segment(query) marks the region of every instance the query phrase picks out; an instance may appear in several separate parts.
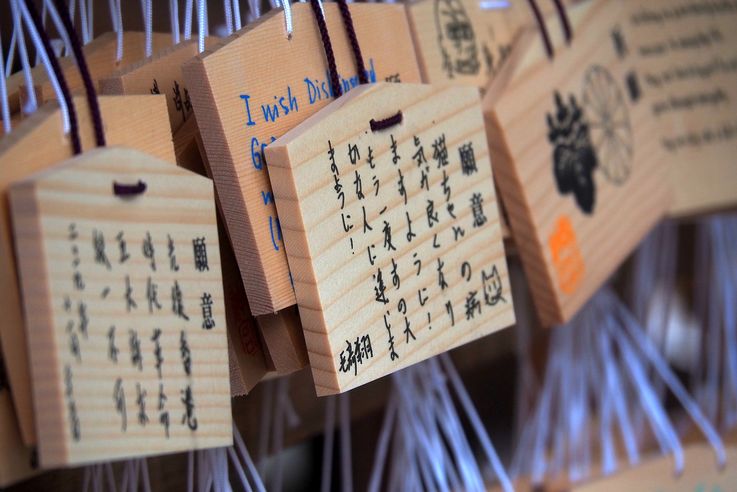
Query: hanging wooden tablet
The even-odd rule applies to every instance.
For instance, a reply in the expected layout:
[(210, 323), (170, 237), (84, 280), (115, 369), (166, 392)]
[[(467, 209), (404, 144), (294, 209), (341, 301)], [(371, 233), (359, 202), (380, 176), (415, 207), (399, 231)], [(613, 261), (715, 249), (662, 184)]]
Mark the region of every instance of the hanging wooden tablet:
[[(197, 41), (185, 41), (151, 57), (120, 70), (100, 81), (101, 91), (106, 94), (144, 94), (161, 93), (166, 94), (177, 164), (198, 174), (211, 176), (211, 171), (198, 142), (200, 134), (191, 104), (189, 89), (185, 86), (181, 68), (182, 64), (198, 54)], [(234, 395), (241, 395), (249, 392), (261, 379), (267, 371), (256, 322), (251, 313), (227, 233), (222, 229), (220, 243), (223, 262), (226, 313), (228, 321), (231, 374), (231, 388)], [(208, 37), (205, 46), (213, 46), (218, 38)]]
[(293, 373), (307, 366), (309, 362), (302, 326), (297, 308), (293, 306), (271, 315), (263, 315), (256, 318), (260, 328), (265, 350), (268, 352), (273, 371), (280, 375), (285, 375)]
[[(113, 32), (107, 32), (95, 38), (83, 47), (83, 51), (92, 79), (96, 82), (117, 70), (143, 59), (145, 55), (145, 33), (141, 32), (127, 31), (123, 33), (123, 57), (120, 61), (116, 61), (117, 47), (117, 34)], [(74, 94), (80, 93), (85, 89), (73, 55), (58, 59), (59, 63), (70, 90)], [(44, 67), (39, 66), (34, 69), (33, 76), (35, 92), (39, 104), (57, 98)], [(169, 33), (152, 32), (152, 49), (154, 53), (172, 45), (172, 38)], [(21, 102), (26, 100), (26, 89), (24, 83), (20, 89)]]
[(247, 299), (230, 241), (225, 230), (224, 222), (219, 213), (218, 220), (218, 227), (222, 269), (224, 298), (229, 346), (229, 357), (231, 380), (231, 395), (237, 396), (249, 393), (262, 379), (268, 370), (256, 322), (250, 311)]
[[(525, 50), (518, 50), (513, 60), (509, 60), (512, 46), (503, 61), (504, 71), (498, 70), (494, 73), (494, 78), (503, 76), (505, 81), (488, 85), (487, 90), (493, 87), (505, 87), (516, 83), (517, 79), (535, 76), (534, 71), (544, 61), (548, 59), (544, 43), (532, 41)], [(509, 28), (515, 31), (514, 39), (519, 41), (525, 31), (532, 31), (538, 34), (527, 34), (526, 36), (537, 37), (539, 42), (539, 29), (528, 2), (511, 2), (509, 9), (503, 11), (509, 19)], [(555, 50), (564, 49), (567, 43), (561, 24), (560, 17), (553, 7), (553, 3), (549, 1), (536, 0), (546, 27), (551, 46)], [(575, 33), (589, 14), (590, 7), (596, 2), (586, 1), (564, 2), (568, 20)], [(494, 11), (489, 11), (485, 15), (492, 15)]]
[[(183, 63), (198, 54), (198, 43), (193, 40), (184, 42), (160, 52), (153, 56), (123, 68), (100, 81), (102, 94), (165, 94), (167, 102), (177, 164), (201, 175), (211, 176), (211, 172), (198, 143), (200, 133), (193, 111), (188, 88), (185, 86), (181, 68)], [(234, 395), (241, 395), (249, 392), (267, 372), (261, 345), (258, 336), (256, 322), (251, 313), (227, 233), (222, 229), (220, 244), (223, 263), (226, 313), (228, 319), (231, 369), (231, 387)], [(209, 36), (206, 40), (206, 46), (213, 46), (218, 39)], [(219, 231), (221, 221), (219, 213)]]
[(0, 487), (6, 487), (21, 480), (31, 477), (36, 473), (37, 463), (36, 457), (31, 448), (25, 446), (21, 437), (7, 381), (5, 377), (3, 362), (0, 355)]
[(493, 34), (482, 22), (481, 8), (476, 0), (419, 0), (407, 3), (407, 12), (424, 82), (435, 83), (447, 81), (485, 87), (494, 69), (494, 50), (499, 47), (492, 40)]
[(645, 3), (626, 2), (627, 14), (612, 35), (617, 35), (624, 55), (635, 60), (637, 67), (627, 77), (627, 87), (649, 108), (649, 117), (656, 121), (658, 132), (654, 137), (667, 155), (673, 192), (673, 201), (670, 213), (677, 216), (714, 211), (737, 206), (737, 97), (737, 5), (734, 1), (708, 2), (693, 0), (658, 0)]
[[(294, 304), (295, 300), (278, 217), (262, 151), (266, 145), (329, 103), (332, 97), (325, 65), (323, 45), (309, 4), (295, 3), (292, 7), (293, 32), (290, 38), (285, 31), (283, 11), (274, 10), (185, 65), (183, 69), (217, 188), (221, 197), (229, 234), (232, 240), (253, 315), (270, 314)], [(355, 3), (349, 6), (371, 81), (391, 80), (417, 83), (420, 79), (404, 7), (400, 5)], [(359, 84), (356, 69), (337, 5), (327, 2), (323, 5), (327, 23), (333, 42), (341, 83), (346, 90)]]
[(137, 151), (118, 147), (90, 151), (11, 186), (10, 199), (24, 308), (28, 329), (33, 392), (41, 464), (46, 467), (230, 445), (232, 433), (226, 326), (213, 185), (212, 181)]
[[(0, 326), (0, 337), (3, 347), (7, 347), (4, 355), (15, 406), (24, 442), (29, 445), (35, 442), (28, 359), (26, 350), (27, 342), (13, 251), (12, 234), (7, 207), (6, 191), (11, 183), (51, 166), (72, 156), (72, 149), (69, 139), (63, 133), (61, 116), (56, 102), (50, 101), (0, 140), (0, 215), (0, 276), (3, 294), (0, 298), (0, 311), (4, 314)], [(99, 97), (99, 103), (104, 121), (107, 140), (111, 145), (126, 145), (173, 163), (175, 158), (169, 128), (166, 104), (163, 96), (128, 96), (124, 97)], [(74, 98), (82, 144), (84, 148), (92, 147), (94, 140), (94, 134), (85, 97)]]
[[(553, 60), (526, 58), (528, 50), (540, 50), (540, 32), (528, 32), (517, 42), (509, 60), (484, 96), (484, 110), (495, 175), (509, 218), (513, 236), (526, 272), (541, 321), (547, 326), (568, 321), (610, 275), (668, 208), (667, 159), (657, 141), (655, 124), (644, 104), (639, 103), (628, 88), (627, 78), (632, 69), (632, 59), (620, 56), (615, 38), (601, 38), (601, 32), (611, 33), (622, 20), (623, 2), (594, 0), (588, 8), (586, 21), (576, 30), (570, 47), (556, 50)], [(511, 84), (509, 74), (521, 60), (526, 62), (529, 76), (516, 78)]]
[(512, 324), (514, 318), (498, 212), (477, 89), (472, 87), (379, 83), (352, 90), (266, 148), (267, 158), (314, 379), (318, 395), (342, 392)]

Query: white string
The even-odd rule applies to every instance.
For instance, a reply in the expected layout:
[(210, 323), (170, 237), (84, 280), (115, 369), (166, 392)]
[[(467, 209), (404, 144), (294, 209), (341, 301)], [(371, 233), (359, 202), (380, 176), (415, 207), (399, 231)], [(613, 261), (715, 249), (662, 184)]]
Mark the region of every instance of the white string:
[[(669, 367), (667, 363), (649, 338), (637, 328), (636, 322), (621, 303), (613, 302), (625, 330), (636, 343), (636, 345), (648, 359), (668, 387), (701, 430), (716, 453), (718, 463), (721, 468), (726, 464), (726, 457), (723, 442), (714, 428), (695, 402)], [(613, 300), (614, 295), (610, 294)]]
[(0, 109), (2, 113), (3, 129), (4, 133), (7, 134), (11, 132), (12, 128), (8, 96), (5, 66), (3, 56), (2, 36), (0, 34)]
[(251, 23), (256, 20), (261, 16), (260, 5), (260, 0), (248, 0), (249, 8), (249, 14), (248, 18)]
[(724, 375), (722, 379), (722, 419), (726, 428), (730, 430), (737, 422), (737, 371), (737, 314), (735, 310), (734, 301), (737, 297), (737, 256), (734, 252), (736, 242), (730, 237), (730, 227), (733, 234), (737, 229), (737, 222), (716, 217), (711, 220), (712, 235), (716, 238), (712, 243), (713, 257), (717, 263), (715, 270), (721, 273), (714, 275), (713, 280), (721, 285), (721, 289), (713, 289), (718, 291), (721, 299), (722, 312), (720, 318), (724, 333), (724, 346), (723, 351), (726, 356)]
[(239, 0), (232, 0), (232, 4), (234, 21), (236, 31), (241, 29), (242, 27), (241, 13)]
[(90, 40), (94, 39), (94, 0), (88, 0), (88, 33), (90, 37)]
[(397, 400), (396, 395), (393, 391), (390, 395), (382, 425), (380, 429), (379, 436), (375, 450), (373, 466), (369, 481), (367, 492), (378, 492), (384, 471), (391, 434), (397, 414)]
[(224, 0), (224, 10), (226, 29), (227, 35), (229, 36), (233, 34), (233, 16), (232, 9), (231, 0)]
[[(281, 5), (284, 11), (285, 26), (286, 34), (290, 40), (293, 32), (293, 25), (292, 12), (291, 7), (290, 0), (280, 0)], [(320, 2), (320, 5), (323, 17), (324, 17), (324, 12), (322, 9), (322, 2)]]
[(265, 492), (265, 488), (261, 478), (249, 454), (241, 436), (235, 424), (233, 424), (233, 431), (235, 443), (240, 453), (242, 458), (245, 462), (250, 474), (255, 487), (258, 492)]
[(339, 395), (340, 423), (341, 431), (340, 435), (341, 441), (341, 466), (342, 492), (353, 492), (352, 471), (351, 441), (350, 400), (350, 393), (345, 392)]
[(116, 488), (113, 471), (112, 466), (110, 462), (106, 462), (104, 466), (105, 470), (105, 476), (107, 480), (108, 490), (110, 492), (116, 492)]
[(88, 19), (88, 13), (87, 4), (86, 0), (79, 0), (80, 6), (80, 17), (82, 37), (82, 41), (84, 45), (88, 44), (91, 40), (90, 30), (89, 29), (90, 25)]
[(481, 442), (482, 448), (490, 462), (500, 484), (506, 492), (511, 492), (514, 490), (511, 482), (492, 444), (475, 407), (473, 404), (467, 391), (463, 385), (459, 376), (447, 352), (440, 355), (439, 359), (450, 379), (451, 384), (460, 400), (468, 418), (470, 419), (474, 431)]
[(83, 492), (88, 492), (90, 487), (92, 477), (91, 474), (90, 470), (90, 466), (86, 466), (85, 468), (84, 466), (83, 479), (83, 483), (82, 488)]
[(204, 52), (205, 48), (205, 38), (207, 35), (207, 0), (198, 0), (197, 10), (198, 16), (198, 27), (199, 31), (198, 48), (199, 53)]
[(636, 440), (636, 436), (627, 409), (627, 403), (625, 397), (625, 389), (623, 386), (616, 367), (616, 361), (611, 350), (609, 341), (606, 336), (606, 330), (597, 330), (599, 351), (601, 355), (600, 359), (604, 365), (604, 381), (606, 389), (605, 393), (611, 396), (614, 409), (619, 423), (620, 431), (620, 435), (624, 444), (630, 465), (638, 464), (640, 458)]
[(193, 492), (194, 484), (194, 451), (190, 450), (187, 454), (187, 469), (186, 484), (187, 482), (186, 488), (187, 492)]
[(17, 33), (17, 40), (26, 87), (27, 93), (27, 99), (25, 107), (23, 109), (23, 114), (29, 114), (35, 112), (38, 106), (33, 83), (32, 74), (21, 23), (21, 13), (18, 0), (9, 0), (12, 12), (14, 28)]
[(228, 447), (227, 450), (230, 460), (243, 487), (246, 492), (252, 492), (251, 484), (249, 483), (242, 465), (235, 452), (233, 447)]
[[(121, 62), (123, 55), (123, 30), (122, 23), (121, 0), (108, 0), (108, 4), (112, 27), (114, 32), (116, 33), (116, 62)], [(67, 47), (67, 51), (71, 50)]]
[(104, 464), (98, 464), (94, 466), (94, 472), (95, 472), (94, 476), (93, 489), (96, 492), (103, 492), (103, 470)]
[(116, 61), (120, 62), (123, 58), (124, 43), (123, 40), (124, 35), (122, 15), (121, 0), (115, 0), (116, 4), (117, 18), (118, 23), (117, 26), (117, 40)]
[(446, 378), (442, 373), (436, 359), (432, 359), (429, 363), (432, 370), (432, 376), (436, 390), (436, 404), (438, 408), (438, 418), (441, 430), (451, 445), (453, 459), (458, 463), (460, 480), (464, 483), (461, 489), (475, 491), (484, 490), (483, 478), (467, 438), (460, 422), (458, 413), (454, 407), (446, 382)]
[(69, 5), (69, 18), (71, 19), (72, 23), (73, 25), (74, 23), (76, 11), (76, 0), (70, 0)]
[(71, 43), (67, 32), (62, 23), (58, 12), (52, 0), (44, 0), (44, 5), (48, 10), (49, 15), (51, 18), (56, 30), (60, 35), (63, 41), (65, 47), (64, 51), (66, 57), (72, 54)]
[(271, 380), (264, 383), (264, 394), (261, 403), (259, 429), (259, 438), (257, 460), (259, 470), (261, 474), (265, 474), (266, 459), (268, 454), (270, 437), (272, 430), (274, 395), (274, 384)]
[(483, 10), (491, 10), (506, 9), (511, 7), (511, 2), (507, 0), (479, 0), (479, 7)]
[(17, 0), (11, 0), (11, 5), (15, 4), (17, 9), (19, 6), (29, 34), (41, 58), (41, 60), (47, 71), (49, 81), (55, 93), (59, 105), (62, 118), (63, 130), (66, 135), (70, 130), (70, 124), (68, 107), (58, 80), (55, 75), (48, 55), (45, 50), (39, 34), (34, 25), (31, 17), (24, 2)]
[(209, 472), (211, 476), (208, 480), (213, 482), (213, 487), (216, 492), (222, 491), (225, 489), (224, 478), (221, 468), (220, 461), (218, 457), (220, 449), (209, 449), (204, 451), (204, 458), (209, 461)]
[(334, 441), (336, 397), (331, 396), (326, 398), (324, 427), (323, 438), (323, 450), (321, 474), (321, 492), (330, 492), (331, 488), (332, 466)]
[(184, 35), (184, 39), (187, 40), (191, 39), (192, 30), (192, 26), (193, 22), (192, 21), (194, 0), (186, 0), (185, 7), (185, 18)]
[(145, 41), (145, 57), (147, 58), (152, 56), (152, 0), (142, 0), (142, 4), (144, 17)]
[[(46, 23), (47, 11), (46, 5), (46, 2), (44, 2), (42, 6), (41, 19), (42, 26), (43, 26), (45, 30)], [(40, 54), (37, 50), (34, 63), (34, 67), (39, 65), (40, 59)]]
[(270, 486), (270, 490), (277, 492), (282, 492), (283, 476), (283, 461), (284, 429), (286, 421), (286, 412), (284, 402), (288, 397), (289, 383), (289, 378), (280, 378), (276, 384), (276, 398), (277, 406), (274, 417), (274, 424), (272, 438), (272, 447), (276, 462), (275, 468), (272, 475), (274, 479)]
[(175, 45), (179, 44), (180, 40), (180, 32), (179, 9), (179, 0), (170, 0), (170, 9), (169, 7), (170, 15), (170, 28), (171, 28), (173, 44)]
[(17, 32), (14, 26), (12, 33), (10, 44), (8, 50), (8, 58), (6, 62), (4, 70), (6, 74), (10, 74), (13, 64), (15, 60), (15, 56), (17, 41)]

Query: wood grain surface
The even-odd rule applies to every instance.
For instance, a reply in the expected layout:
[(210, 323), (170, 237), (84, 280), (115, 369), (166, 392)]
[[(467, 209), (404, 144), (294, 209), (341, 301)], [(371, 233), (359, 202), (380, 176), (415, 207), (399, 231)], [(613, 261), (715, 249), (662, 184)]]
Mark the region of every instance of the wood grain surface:
[(516, 44), (508, 63), (486, 93), (483, 102), (495, 175), (510, 221), (513, 237), (523, 262), (540, 319), (548, 326), (568, 321), (590, 296), (607, 279), (653, 225), (662, 217), (669, 204), (668, 161), (657, 142), (657, 130), (645, 104), (632, 100), (625, 81), (633, 66), (634, 58), (619, 54), (610, 34), (622, 21), (624, 3), (597, 0), (590, 3), (569, 47), (557, 47), (552, 63), (547, 57), (529, 56), (530, 50), (540, 54), (539, 32), (530, 30)]
[[(316, 389), (319, 395), (345, 391), (514, 323), (503, 242), (477, 88), (383, 83), (354, 89), (270, 145), (265, 151), (271, 167), (270, 178), (275, 193)], [(386, 129), (373, 131), (369, 122), (394, 116), (399, 112), (402, 121)]]
[[(42, 466), (51, 467), (227, 445), (232, 443), (226, 322), (213, 186), (211, 181), (141, 152), (119, 147), (91, 150), (14, 184), (9, 191), (26, 323), (30, 333), (29, 347), (39, 455)], [(114, 191), (116, 186), (138, 186), (143, 183), (143, 190), (123, 196)]]
[[(2, 226), (0, 230), (0, 267), (3, 294), (0, 306), (5, 318), (0, 323), (0, 336), (3, 346), (12, 348), (5, 351), (5, 358), (15, 405), (24, 442), (32, 445), (35, 441), (28, 360), (26, 350), (27, 342), (17, 278), (12, 233), (6, 195), (7, 190), (11, 183), (44, 169), (72, 156), (72, 150), (69, 136), (63, 133), (61, 118), (57, 103), (51, 100), (0, 140), (0, 193), (4, 198), (0, 203)], [(100, 97), (99, 99), (108, 145), (124, 145), (144, 151), (152, 155), (173, 163), (175, 159), (164, 96), (128, 96), (124, 97)], [(83, 149), (91, 149), (94, 145), (94, 134), (85, 97), (74, 97)]]
[[(266, 145), (332, 101), (323, 46), (310, 5), (298, 3), (292, 6), (293, 33), (289, 38), (285, 32), (283, 11), (275, 9), (185, 65), (184, 72), (187, 85), (194, 88), (191, 95), (215, 182), (221, 198), (229, 235), (232, 240), (253, 315), (271, 314), (295, 303), (278, 217), (268, 176), (268, 168), (262, 152)], [(370, 81), (392, 80), (418, 83), (420, 77), (404, 7), (400, 5), (376, 4), (350, 4), (350, 10)], [(355, 63), (337, 5), (325, 1), (324, 10), (338, 69), (344, 88), (349, 89), (358, 83)]]

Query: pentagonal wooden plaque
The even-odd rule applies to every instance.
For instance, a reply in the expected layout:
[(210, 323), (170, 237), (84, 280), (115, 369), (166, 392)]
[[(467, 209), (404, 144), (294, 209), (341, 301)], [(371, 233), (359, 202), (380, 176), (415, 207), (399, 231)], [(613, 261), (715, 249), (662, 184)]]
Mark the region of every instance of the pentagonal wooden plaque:
[[(485, 95), (483, 103), (494, 170), (516, 244), (521, 257), (539, 315), (543, 324), (552, 325), (568, 321), (613, 272), (669, 207), (668, 159), (657, 142), (657, 128), (647, 106), (631, 92), (627, 80), (634, 69), (633, 58), (619, 55), (615, 37), (602, 38), (601, 33), (611, 33), (622, 20), (626, 2), (603, 1), (591, 1), (570, 46), (557, 48), (552, 60), (542, 55), (542, 41), (537, 30), (529, 31), (518, 41), (508, 61)], [(524, 77), (517, 75), (522, 64), (526, 73)]]
[(209, 180), (139, 152), (121, 148), (93, 150), (12, 186), (10, 193), (16, 247), (29, 340), (33, 394), (41, 464), (46, 467), (227, 445), (232, 441), (227, 343), (213, 185)]
[[(319, 395), (344, 391), (514, 323), (502, 235), (477, 88), (382, 83), (354, 89), (267, 147), (271, 181), (275, 193), (315, 384)], [(380, 130), (382, 120), (390, 126)]]

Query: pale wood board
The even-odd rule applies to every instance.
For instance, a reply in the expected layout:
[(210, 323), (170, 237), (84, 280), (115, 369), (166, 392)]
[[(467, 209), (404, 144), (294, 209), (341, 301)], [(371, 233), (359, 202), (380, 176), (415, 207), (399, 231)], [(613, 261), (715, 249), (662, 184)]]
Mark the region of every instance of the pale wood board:
[[(117, 35), (113, 32), (108, 32), (96, 37), (89, 43), (83, 47), (83, 51), (91, 77), (96, 84), (100, 79), (108, 76), (116, 70), (141, 60), (145, 57), (145, 32), (124, 31), (123, 38), (123, 56), (120, 61), (116, 61), (117, 47)], [(84, 92), (84, 86), (74, 56), (59, 58), (59, 63), (70, 91), (75, 95)], [(39, 104), (52, 99), (56, 99), (56, 95), (49, 80), (48, 75), (42, 64), (33, 68), (33, 77), (35, 93)], [(172, 45), (172, 34), (152, 32), (152, 51), (155, 53)], [(27, 99), (27, 91), (25, 83), (21, 83), (19, 91), (22, 105)]]
[(484, 16), (477, 0), (419, 0), (407, 3), (407, 14), (409, 19), (423, 82), (431, 83), (450, 82), (485, 87), (489, 79), (495, 71), (503, 53), (507, 51), (504, 44), (509, 42), (506, 22), (493, 26), (488, 14)]
[[(293, 32), (291, 38), (286, 37), (283, 11), (275, 9), (186, 64), (183, 69), (187, 85), (193, 88), (191, 96), (218, 192), (222, 199), (223, 210), (253, 315), (271, 314), (295, 303), (283, 242), (279, 237), (278, 217), (261, 148), (329, 103), (327, 68), (324, 50), (310, 5), (296, 2), (292, 7)], [(420, 78), (405, 11), (402, 5), (374, 4), (349, 4), (350, 10), (365, 63), (373, 81), (393, 77), (405, 82), (418, 82)], [(325, 1), (324, 10), (339, 73), (348, 87), (358, 84), (355, 63), (337, 5)], [(287, 115), (281, 107), (279, 119), (266, 121), (261, 105), (278, 104), (280, 98), (285, 107), (293, 107)], [(320, 99), (310, 104), (310, 93), (305, 79), (320, 87)], [(248, 97), (252, 124), (250, 126), (245, 101)]]
[(256, 321), (251, 314), (244, 288), (241, 279), (231, 244), (226, 232), (221, 214), (218, 214), (218, 226), (221, 257), (224, 294), (230, 357), (231, 395), (237, 396), (249, 393), (263, 378), (267, 372), (267, 368), (263, 350), (260, 339)]
[[(198, 54), (198, 41), (191, 40), (163, 50), (150, 57), (123, 68), (100, 81), (101, 93), (113, 95), (149, 94), (157, 92), (166, 95), (177, 165), (202, 175), (211, 176), (198, 144), (200, 136), (195, 116), (191, 106), (189, 91), (185, 85), (182, 73), (182, 64)], [(233, 395), (247, 394), (261, 379), (267, 371), (255, 323), (250, 311), (227, 233), (220, 231), (227, 319), (229, 328), (229, 347), (231, 370), (231, 388)], [(212, 47), (218, 38), (208, 37), (205, 41), (206, 46)], [(221, 224), (219, 213), (219, 230)]]
[(264, 343), (264, 348), (267, 352), (274, 371), (280, 376), (290, 374), (305, 367), (310, 364), (299, 314), (296, 307), (290, 307), (271, 315), (264, 315), (256, 317), (261, 333), (261, 337)]
[[(160, 51), (150, 57), (124, 67), (99, 80), (101, 94), (108, 95), (138, 95), (159, 93), (165, 95), (171, 123), (172, 132), (176, 133), (190, 118), (194, 116), (192, 108), (188, 89), (185, 85), (181, 67), (186, 62), (198, 54), (198, 40), (189, 40)], [(210, 47), (216, 43), (217, 38), (207, 37), (205, 46)]]
[[(407, 10), (423, 81), (429, 83), (448, 82), (473, 85), (485, 90), (489, 81), (495, 77), (509, 54), (514, 40), (525, 26), (536, 23), (528, 2), (518, 0), (510, 2), (506, 7), (486, 8), (478, 0), (416, 0), (407, 3)], [(554, 36), (561, 32), (558, 17), (552, 1), (537, 1), (541, 13), (548, 18), (550, 35)], [(576, 4), (576, 0), (568, 0), (563, 2), (567, 10)], [(459, 71), (453, 68), (459, 63), (465, 70)]]
[[(5, 314), (0, 326), (0, 333), (15, 406), (24, 442), (29, 445), (35, 443), (28, 359), (21, 300), (18, 288), (10, 219), (7, 207), (6, 191), (11, 183), (40, 170), (45, 169), (73, 155), (69, 136), (63, 133), (61, 117), (55, 101), (46, 104), (0, 140), (0, 211), (0, 270), (4, 295), (0, 301), (0, 309)], [(164, 96), (108, 96), (99, 98), (107, 141), (111, 145), (124, 145), (144, 151), (152, 155), (173, 163), (175, 159)], [(76, 108), (83, 148), (88, 149), (94, 147), (94, 134), (85, 97), (75, 97), (74, 102)]]
[[(628, 14), (621, 27), (628, 49), (638, 64), (637, 77), (642, 96), (651, 107), (651, 117), (656, 120), (659, 131), (657, 138), (667, 153), (673, 196), (670, 214), (676, 216), (699, 214), (737, 207), (737, 61), (737, 8), (733, 1), (712, 4), (713, 11), (698, 9), (704, 3), (694, 0), (660, 0), (644, 3), (627, 0)], [(647, 22), (635, 21), (643, 18), (645, 12), (651, 20)]]
[(25, 479), (29, 478), (38, 473), (33, 466), (33, 457), (31, 448), (25, 446), (20, 434), (10, 393), (8, 388), (0, 388), (0, 487), (6, 487)]
[[(526, 77), (517, 78), (514, 84), (502, 85), (510, 79), (504, 73), (492, 83), (484, 98), (484, 109), (495, 174), (509, 218), (513, 236), (522, 260), (541, 321), (547, 326), (568, 321), (610, 275), (668, 208), (667, 159), (655, 141), (656, 129), (645, 104), (631, 104), (623, 84), (633, 59), (619, 60), (609, 37), (604, 37), (621, 19), (624, 7), (621, 3), (596, 0), (589, 8), (587, 20), (574, 34), (574, 42), (569, 48), (556, 49), (554, 61), (544, 58), (528, 68)], [(572, 160), (559, 159), (559, 164), (574, 162), (585, 170), (592, 162), (588, 159), (593, 153), (597, 163), (591, 175), (595, 196), (590, 213), (585, 213), (572, 193), (559, 194), (555, 173), (555, 146), (549, 142), (548, 114), (556, 120), (555, 90), (559, 92), (570, 110), (570, 96), (574, 95), (591, 129), (575, 148), (559, 138), (561, 156), (565, 157), (566, 148), (582, 153), (567, 155)], [(592, 109), (599, 100), (591, 88), (600, 87), (591, 82), (604, 82), (610, 96), (603, 108), (610, 113), (616, 110), (616, 122), (627, 119), (629, 126), (628, 137), (632, 154), (624, 161), (611, 158), (612, 149), (600, 147), (603, 133), (598, 131), (599, 117)], [(539, 49), (539, 33), (530, 31), (520, 38), (510, 58), (509, 68), (530, 49)], [(618, 175), (623, 169), (614, 165), (621, 162), (628, 166), (630, 174)], [(587, 183), (586, 172), (578, 173), (575, 183)], [(607, 175), (620, 178), (620, 185)], [(578, 186), (576, 191), (592, 189)], [(595, 146), (598, 150), (585, 154)]]
[[(45, 467), (68, 465), (228, 445), (232, 443), (226, 322), (213, 185), (211, 181), (141, 152), (119, 147), (92, 150), (15, 184), (9, 189), (24, 307), (30, 337), (29, 345), (40, 462)], [(113, 194), (113, 183), (134, 184), (142, 182), (147, 186), (141, 194), (124, 198)]]
[(692, 444), (684, 448), (685, 468), (680, 476), (676, 475), (672, 456), (662, 456), (650, 459), (641, 464), (600, 479), (570, 488), (575, 492), (604, 492), (616, 490), (638, 492), (725, 492), (733, 490), (737, 483), (737, 448), (733, 446), (726, 447), (727, 465), (722, 471), (718, 468), (714, 450), (706, 444)]
[[(513, 2), (508, 15), (517, 19), (510, 24), (514, 26), (522, 26), (516, 32), (515, 41), (521, 43), (523, 35), (527, 46), (525, 50), (515, 50), (515, 55), (511, 60), (508, 55), (503, 64), (504, 69), (497, 72), (491, 83), (486, 87), (486, 91), (501, 90), (521, 79), (539, 76), (534, 72), (545, 67), (542, 63), (547, 57), (542, 37), (538, 26), (526, 2)], [(558, 15), (548, 2), (539, 3), (549, 38), (554, 52), (565, 49), (567, 45)], [(587, 22), (590, 15), (590, 8), (596, 2), (587, 1), (566, 2), (566, 13), (572, 29), (574, 37), (580, 26)], [(493, 93), (488, 99), (494, 99), (499, 96)]]
[[(352, 90), (266, 148), (266, 153), (280, 217), (317, 395), (342, 392), (512, 324), (514, 318), (500, 223), (477, 88), (473, 87), (381, 83)], [(402, 123), (377, 133), (369, 130), (369, 120), (391, 117), (401, 110)], [(399, 193), (399, 170), (403, 175), (407, 205)], [(413, 157), (421, 147), (426, 159), (419, 167)], [(363, 199), (356, 189), (356, 172), (361, 176)], [(456, 237), (452, 227), (462, 227), (465, 235)], [(461, 170), (462, 150), (466, 151), (466, 168)], [(451, 197), (446, 196), (443, 183), (446, 177)], [(410, 216), (413, 237), (407, 238)], [(363, 225), (363, 211), (372, 230)], [(357, 145), (358, 155), (349, 150), (349, 145)], [(335, 165), (331, 160), (329, 146), (333, 147)], [(389, 146), (394, 138), (396, 157)], [(443, 161), (443, 137), (447, 154)], [(373, 166), (368, 162), (370, 146)], [(421, 187), (425, 175), (427, 188)], [(472, 306), (470, 317), (465, 307)]]
[[(218, 227), (220, 235), (221, 252), (223, 265), (223, 276), (229, 344), (231, 380), (231, 393), (236, 396), (249, 393), (273, 368), (261, 334), (260, 328), (250, 309), (231, 241), (227, 234), (221, 201), (216, 189), (215, 195), (218, 212)], [(194, 143), (190, 139), (187, 146), (176, 149), (178, 165), (186, 167), (190, 164), (198, 164), (200, 168), (195, 171), (212, 179), (212, 173), (195, 119), (193, 116), (177, 133), (188, 131), (194, 135)], [(174, 134), (175, 145), (185, 140)]]

